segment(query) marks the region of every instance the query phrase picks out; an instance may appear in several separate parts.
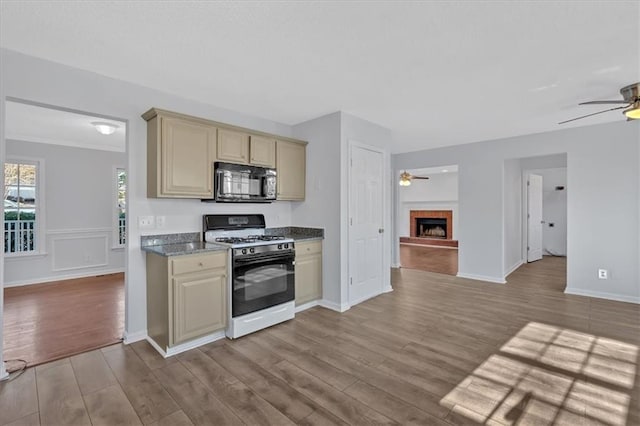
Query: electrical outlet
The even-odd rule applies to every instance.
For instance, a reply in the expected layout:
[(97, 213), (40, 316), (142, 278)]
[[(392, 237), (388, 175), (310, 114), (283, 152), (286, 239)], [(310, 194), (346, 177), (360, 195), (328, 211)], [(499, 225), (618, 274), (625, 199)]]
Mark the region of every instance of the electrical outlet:
[(155, 223), (157, 228), (165, 228), (166, 224), (166, 216), (156, 216), (155, 219)]
[(598, 278), (601, 279), (608, 279), (608, 270), (606, 269), (598, 269)]
[(139, 216), (138, 219), (138, 227), (141, 229), (147, 229), (154, 228), (155, 224), (154, 216)]

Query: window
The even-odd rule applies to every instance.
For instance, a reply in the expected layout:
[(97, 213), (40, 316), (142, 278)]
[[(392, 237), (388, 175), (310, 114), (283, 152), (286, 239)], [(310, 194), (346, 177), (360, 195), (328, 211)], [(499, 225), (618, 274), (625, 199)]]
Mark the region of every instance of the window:
[(4, 208), (4, 252), (9, 254), (32, 253), (38, 252), (40, 243), (38, 236), (40, 226), (38, 222), (39, 217), (41, 195), (38, 188), (40, 170), (38, 161), (16, 160), (9, 160), (5, 163), (4, 174), (5, 179)]
[(115, 175), (116, 211), (115, 220), (116, 226), (114, 239), (116, 247), (121, 247), (125, 245), (126, 239), (126, 171), (122, 168), (115, 168)]

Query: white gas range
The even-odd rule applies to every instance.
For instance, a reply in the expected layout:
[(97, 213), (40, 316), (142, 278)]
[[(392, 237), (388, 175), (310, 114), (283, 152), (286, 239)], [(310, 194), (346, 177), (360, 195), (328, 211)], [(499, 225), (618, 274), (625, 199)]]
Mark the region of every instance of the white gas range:
[(203, 215), (204, 241), (229, 246), (231, 253), (230, 259), (229, 296), (230, 313), (226, 335), (230, 338), (236, 338), (293, 318), (295, 313), (295, 244), (293, 240), (278, 236), (265, 235), (265, 217), (259, 214), (245, 215)]

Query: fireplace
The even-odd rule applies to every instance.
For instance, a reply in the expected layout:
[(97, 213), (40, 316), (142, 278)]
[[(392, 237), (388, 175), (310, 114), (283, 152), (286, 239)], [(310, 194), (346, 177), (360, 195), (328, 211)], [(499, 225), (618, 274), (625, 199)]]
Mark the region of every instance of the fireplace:
[(427, 218), (419, 217), (415, 218), (416, 224), (416, 237), (425, 238), (430, 238), (449, 239), (447, 233), (447, 218)]
[(445, 240), (452, 240), (453, 236), (453, 212), (450, 210), (410, 210), (410, 237), (417, 238)]

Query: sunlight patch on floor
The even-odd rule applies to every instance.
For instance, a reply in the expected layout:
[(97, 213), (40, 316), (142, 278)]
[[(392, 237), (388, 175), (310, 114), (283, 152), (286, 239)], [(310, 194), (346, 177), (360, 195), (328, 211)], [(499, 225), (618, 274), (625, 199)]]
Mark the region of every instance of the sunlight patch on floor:
[(479, 423), (498, 424), (534, 423), (539, 424), (579, 424), (588, 421), (611, 425), (625, 425), (633, 386), (636, 379), (638, 352), (637, 346), (615, 340), (535, 322), (531, 322), (524, 327), (494, 354), (488, 358), (440, 401), (441, 405), (451, 408), (454, 413)]

